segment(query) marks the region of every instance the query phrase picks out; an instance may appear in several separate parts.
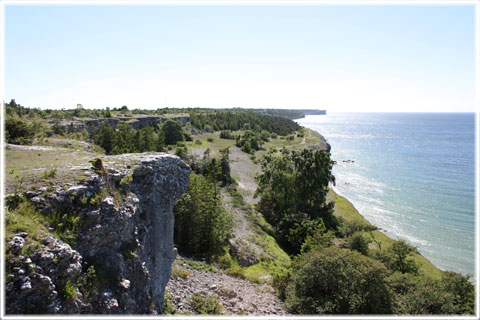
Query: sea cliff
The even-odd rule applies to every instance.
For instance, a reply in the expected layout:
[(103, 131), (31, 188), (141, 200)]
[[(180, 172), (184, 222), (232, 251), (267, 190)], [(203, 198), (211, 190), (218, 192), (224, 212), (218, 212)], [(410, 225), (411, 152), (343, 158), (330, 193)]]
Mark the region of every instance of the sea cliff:
[[(155, 153), (141, 154), (129, 154), (91, 159), (93, 165), (85, 164), (64, 169), (87, 173), (88, 178), (82, 183), (67, 187), (69, 183), (47, 193), (46, 186), (41, 186), (39, 190), (28, 188), (25, 193), (29, 200), (24, 200), (15, 192), (6, 198), (13, 215), (7, 214), (6, 275), (6, 314), (44, 313), (55, 314), (87, 313), (92, 314), (153, 314), (162, 312), (165, 288), (171, 274), (171, 266), (176, 256), (173, 240), (173, 205), (188, 186), (190, 169), (178, 157)], [(39, 219), (48, 219), (54, 227), (45, 230)], [(66, 154), (69, 149), (54, 148), (57, 155)], [(31, 224), (15, 221), (20, 215)]]

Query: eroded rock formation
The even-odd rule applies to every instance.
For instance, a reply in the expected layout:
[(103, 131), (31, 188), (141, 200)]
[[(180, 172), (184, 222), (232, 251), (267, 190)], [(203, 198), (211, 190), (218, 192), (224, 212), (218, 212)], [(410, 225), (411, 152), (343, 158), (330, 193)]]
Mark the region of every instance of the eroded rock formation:
[[(44, 313), (135, 314), (153, 314), (162, 312), (165, 288), (171, 274), (171, 267), (176, 255), (173, 243), (173, 206), (188, 186), (190, 168), (177, 157), (158, 153), (146, 153), (104, 157), (88, 184), (40, 194), (28, 193), (27, 197), (45, 217), (62, 214), (75, 217), (74, 239), (68, 244), (61, 240), (61, 227), (36, 234), (21, 232), (6, 240), (7, 263), (6, 278), (6, 310), (8, 314)], [(23, 247), (29, 243), (29, 251)]]

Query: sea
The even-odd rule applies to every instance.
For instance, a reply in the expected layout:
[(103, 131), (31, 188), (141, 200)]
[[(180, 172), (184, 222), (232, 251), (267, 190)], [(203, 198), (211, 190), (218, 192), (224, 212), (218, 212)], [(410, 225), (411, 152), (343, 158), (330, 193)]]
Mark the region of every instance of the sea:
[(414, 246), (438, 268), (475, 276), (475, 113), (333, 113), (325, 115), (309, 115), (296, 121), (302, 126), (315, 130), (324, 136), (331, 147), (331, 158), (338, 163), (332, 167), (336, 180), (334, 190), (351, 201), (363, 216), (391, 237), (397, 239), (402, 238)]

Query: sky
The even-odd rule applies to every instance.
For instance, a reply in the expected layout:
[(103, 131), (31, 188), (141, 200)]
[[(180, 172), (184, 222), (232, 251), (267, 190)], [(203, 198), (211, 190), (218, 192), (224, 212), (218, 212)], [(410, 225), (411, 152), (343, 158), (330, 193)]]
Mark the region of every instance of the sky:
[(122, 107), (155, 109), (165, 107), (180, 107), (325, 109), (330, 112), (366, 111), (371, 112), (474, 112), (475, 78), (474, 47), (475, 7), (471, 5), (342, 5), (305, 5), (227, 6), (209, 5), (191, 6), (157, 5), (151, 6), (5, 5), (5, 92), (4, 101), (15, 99), (20, 105), (43, 108), (75, 108), (79, 103), (88, 108)]

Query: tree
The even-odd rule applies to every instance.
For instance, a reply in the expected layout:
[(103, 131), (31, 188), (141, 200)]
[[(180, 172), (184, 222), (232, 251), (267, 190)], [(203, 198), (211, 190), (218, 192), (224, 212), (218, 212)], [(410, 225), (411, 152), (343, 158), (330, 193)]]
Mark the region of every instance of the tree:
[(329, 183), (335, 181), (331, 171), (331, 163), (329, 154), (322, 151), (304, 149), (300, 151), (286, 152), (279, 156), (269, 154), (265, 155), (262, 165), (262, 173), (257, 177), (258, 188), (255, 194), (262, 196), (256, 208), (263, 214), (265, 218), (276, 230), (277, 239), (289, 253), (295, 254), (300, 252), (301, 247), (307, 236), (311, 234), (313, 229), (321, 222), (330, 230), (335, 230), (337, 226), (337, 221), (333, 214), (333, 203), (327, 203), (326, 198)]
[(161, 129), (164, 135), (164, 142), (168, 145), (173, 145), (180, 141), (184, 139), (182, 126), (180, 122), (174, 120), (168, 119), (168, 120), (164, 122)]
[(215, 195), (214, 184), (203, 176), (191, 173), (190, 178), (190, 183), (187, 190), (177, 202), (174, 208), (175, 221), (174, 228), (174, 236), (175, 244), (181, 252), (194, 255), (206, 256), (221, 252), (229, 239), (233, 225), (233, 220), (230, 214), (227, 213), (221, 205), (221, 201), (219, 197)]
[(392, 254), (393, 258), (391, 265), (389, 266), (391, 270), (399, 271), (402, 273), (418, 273), (418, 267), (413, 259), (408, 256), (413, 253), (417, 252), (416, 248), (409, 245), (402, 239), (402, 240), (397, 241), (389, 248), (389, 252)]
[(287, 289), (286, 307), (289, 311), (296, 314), (382, 314), (391, 313), (392, 300), (386, 281), (388, 270), (382, 263), (347, 249), (341, 249), (333, 246), (325, 249), (318, 247), (301, 256), (298, 263), (294, 267), (293, 274)]
[(115, 132), (113, 128), (106, 124), (102, 124), (96, 132), (94, 136), (94, 142), (105, 150), (106, 154), (111, 154), (111, 152), (114, 146), (115, 140)]
[(104, 114), (105, 118), (111, 118), (111, 112), (109, 107), (106, 107)]
[(231, 176), (231, 171), (229, 161), (229, 148), (225, 148), (220, 150), (220, 154), (221, 154), (220, 158), (219, 163), (220, 168), (219, 179), (224, 185), (229, 184), (233, 182), (233, 180)]

